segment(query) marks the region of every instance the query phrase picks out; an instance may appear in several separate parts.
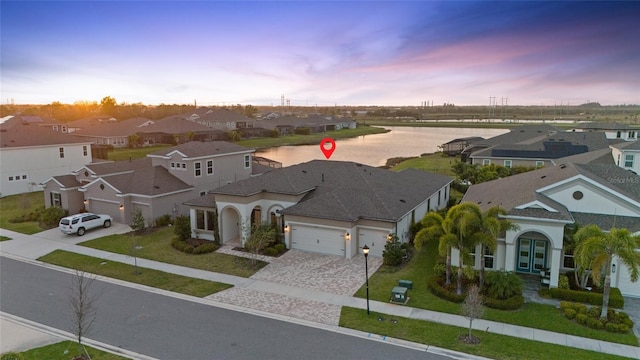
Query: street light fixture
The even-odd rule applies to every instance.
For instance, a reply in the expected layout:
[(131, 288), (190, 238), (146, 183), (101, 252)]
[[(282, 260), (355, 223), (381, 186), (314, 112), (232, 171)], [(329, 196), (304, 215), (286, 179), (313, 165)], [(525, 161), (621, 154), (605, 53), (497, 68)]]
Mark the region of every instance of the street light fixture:
[(369, 294), (368, 273), (368, 264), (367, 260), (370, 248), (365, 244), (363, 248), (362, 249), (363, 254), (365, 258), (365, 267), (366, 287), (366, 296), (367, 308), (367, 312), (368, 316), (370, 314), (369, 301)]

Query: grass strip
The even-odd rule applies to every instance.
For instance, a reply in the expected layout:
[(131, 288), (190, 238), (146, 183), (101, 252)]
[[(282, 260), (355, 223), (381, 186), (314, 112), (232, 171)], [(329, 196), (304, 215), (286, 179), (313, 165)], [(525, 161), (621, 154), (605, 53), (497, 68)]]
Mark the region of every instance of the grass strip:
[(154, 228), (150, 233), (142, 235), (136, 235), (135, 239), (131, 234), (124, 234), (112, 235), (97, 239), (84, 242), (78, 245), (130, 256), (134, 254), (138, 257), (161, 262), (203, 270), (221, 273), (248, 278), (268, 264), (258, 260), (254, 266), (249, 259), (215, 252), (206, 254), (187, 254), (173, 248), (170, 243), (173, 238), (173, 227)]
[(89, 273), (122, 280), (161, 289), (198, 297), (203, 297), (232, 287), (232, 285), (187, 277), (151, 269), (143, 268), (138, 267), (138, 275), (134, 266), (61, 250), (56, 250), (40, 258), (37, 260), (68, 268), (80, 270)]
[[(77, 343), (70, 341), (64, 341), (52, 344), (32, 349), (19, 353), (22, 356), (21, 359), (26, 360), (40, 360), (44, 359), (53, 360), (67, 360), (71, 358), (73, 354), (77, 353)], [(100, 350), (85, 345), (85, 350), (89, 353), (91, 360), (125, 360), (130, 358), (124, 357)]]
[[(469, 345), (458, 340), (459, 336), (468, 334), (468, 329), (454, 326), (400, 317), (393, 317), (373, 312), (368, 316), (366, 310), (344, 307), (341, 313), (340, 326), (367, 332), (453, 350), (465, 353), (501, 360), (527, 360), (552, 359), (610, 360), (627, 358), (612, 355), (552, 344), (541, 343), (536, 341), (479, 331), (473, 331), (473, 335), (481, 339), (478, 345)], [(380, 322), (379, 318), (384, 316), (385, 320)], [(390, 322), (391, 318), (398, 322)]]

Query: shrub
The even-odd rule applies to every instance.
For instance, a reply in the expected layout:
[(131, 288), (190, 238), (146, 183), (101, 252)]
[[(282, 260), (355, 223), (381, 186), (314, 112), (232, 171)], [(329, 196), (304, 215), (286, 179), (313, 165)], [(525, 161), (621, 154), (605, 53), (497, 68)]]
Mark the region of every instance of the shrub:
[(264, 255), (271, 256), (277, 256), (278, 254), (278, 250), (277, 250), (273, 247), (269, 247), (264, 250)]
[(623, 312), (617, 312), (613, 317), (612, 321), (613, 321), (620, 324), (624, 324), (628, 326), (629, 327), (633, 327), (634, 322), (632, 321), (627, 313)]
[(176, 235), (179, 240), (184, 241), (191, 238), (190, 218), (187, 216), (177, 216), (175, 222), (174, 230), (174, 235)]
[(586, 314), (577, 314), (576, 317), (576, 321), (580, 324), (581, 324), (585, 325), (587, 321), (588, 317)]
[(466, 296), (464, 295), (458, 295), (454, 293), (449, 292), (448, 290), (444, 288), (438, 283), (438, 278), (433, 277), (428, 280), (428, 287), (433, 294), (443, 299), (456, 303), (462, 303)]
[(620, 331), (619, 326), (618, 324), (612, 323), (607, 323), (605, 326), (605, 330), (609, 332), (616, 333), (617, 333)]
[(439, 278), (445, 276), (446, 272), (446, 265), (442, 263), (437, 263), (434, 267), (434, 275)]
[(25, 358), (21, 355), (23, 354), (12, 352), (9, 352), (1, 354), (0, 359), (1, 360), (22, 360)]
[[(570, 301), (585, 303), (593, 305), (602, 305), (603, 301), (603, 297), (602, 294), (593, 292), (569, 290), (568, 289), (550, 288), (550, 293), (553, 298)], [(611, 288), (609, 303), (608, 306), (615, 308), (624, 308), (624, 300), (618, 288)]]
[(484, 297), (484, 305), (490, 308), (501, 310), (516, 310), (524, 305), (524, 297), (520, 295), (517, 295), (505, 300), (496, 299), (489, 297)]
[(568, 276), (564, 275), (559, 275), (558, 284), (558, 288), (563, 289), (570, 289)]
[(589, 317), (586, 321), (586, 325), (590, 328), (600, 330), (604, 328), (604, 325), (601, 320), (594, 318)]
[(587, 315), (591, 318), (598, 318), (600, 315), (602, 308), (600, 307), (592, 307), (587, 310)]
[(274, 245), (274, 250), (275, 248), (278, 253), (283, 253), (286, 249), (285, 245), (281, 243), (277, 243), (279, 244)]
[(310, 135), (311, 133), (311, 129), (307, 127), (300, 127), (295, 129), (294, 133), (300, 135)]
[(566, 308), (565, 310), (564, 308), (564, 315), (569, 319), (573, 319), (575, 318), (577, 314), (576, 310), (570, 308)]
[(189, 253), (189, 254), (193, 253), (193, 247), (184, 241), (181, 240), (177, 238), (172, 240), (171, 245), (177, 250), (181, 251), (185, 253)]
[(210, 253), (216, 251), (219, 247), (216, 243), (210, 242), (212, 243), (202, 244), (193, 248), (192, 253), (195, 254), (203, 254)]
[(167, 226), (172, 224), (172, 222), (171, 215), (167, 214), (164, 214), (156, 219), (155, 221), (155, 225), (159, 227), (162, 227)]
[(278, 138), (280, 136), (280, 132), (276, 129), (271, 129), (273, 130), (269, 130), (268, 135), (269, 133), (269, 137), (274, 138)]
[(629, 332), (631, 327), (626, 325), (627, 324), (619, 324), (618, 327), (620, 333), (627, 333)]
[(390, 240), (385, 245), (383, 252), (383, 264), (391, 266), (397, 266), (401, 264), (403, 260), (403, 252), (402, 245), (399, 240), (396, 234), (393, 234)]
[(507, 299), (516, 295), (521, 295), (522, 291), (522, 281), (514, 272), (500, 271), (489, 271), (486, 275), (485, 282), (489, 296), (498, 299)]
[(68, 211), (57, 206), (53, 206), (43, 210), (40, 215), (40, 222), (47, 227), (52, 228), (58, 225), (61, 218), (68, 216)]

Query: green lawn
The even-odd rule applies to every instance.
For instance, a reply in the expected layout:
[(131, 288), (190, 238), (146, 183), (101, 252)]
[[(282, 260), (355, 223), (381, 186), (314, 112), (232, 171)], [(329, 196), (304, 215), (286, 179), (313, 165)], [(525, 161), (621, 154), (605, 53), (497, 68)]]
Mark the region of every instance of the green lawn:
[(34, 221), (15, 223), (10, 222), (9, 220), (31, 213), (44, 206), (44, 194), (42, 190), (38, 192), (35, 192), (8, 196), (0, 198), (0, 227), (5, 229), (27, 234), (33, 234), (44, 230)]
[(230, 288), (232, 285), (192, 278), (151, 269), (138, 268), (138, 275), (134, 266), (70, 252), (61, 250), (57, 250), (37, 259), (40, 261), (107, 277), (113, 278), (157, 288), (193, 296), (202, 297)]
[(392, 170), (399, 171), (408, 168), (413, 168), (450, 176), (454, 176), (451, 167), (456, 160), (459, 160), (459, 157), (455, 157), (443, 156), (442, 153), (435, 153), (431, 154), (428, 154), (418, 157), (411, 158), (401, 162), (398, 164), (392, 167)]
[[(376, 334), (444, 348), (499, 360), (578, 359), (582, 360), (625, 359), (621, 357), (574, 348), (551, 344), (542, 344), (536, 341), (479, 331), (473, 331), (474, 335), (480, 338), (480, 345), (467, 345), (458, 340), (458, 336), (467, 334), (468, 329), (425, 321), (398, 317), (393, 317), (398, 323), (391, 323), (392, 317), (374, 312), (367, 316), (366, 310), (343, 307), (340, 320), (340, 326), (359, 330)], [(385, 317), (384, 321), (377, 320), (380, 316)]]
[(384, 129), (377, 127), (362, 126), (355, 129), (344, 129), (332, 131), (328, 131), (324, 133), (318, 133), (307, 135), (287, 135), (276, 138), (261, 138), (241, 140), (236, 144), (257, 149), (266, 148), (289, 145), (300, 145), (319, 144), (322, 139), (329, 137), (334, 139), (349, 138), (365, 135), (384, 133), (388, 131)]
[(4, 236), (0, 236), (0, 241), (3, 241), (12, 240), (12, 238)]
[[(436, 259), (437, 243), (430, 243), (420, 252), (415, 252), (409, 264), (399, 270), (383, 266), (369, 279), (369, 287), (370, 299), (386, 302), (390, 297), (390, 292), (400, 279), (413, 280), (413, 289), (409, 290), (410, 298), (408, 306), (424, 309), (461, 315), (461, 305), (444, 300), (432, 294), (427, 287), (427, 280), (432, 274)], [(638, 346), (638, 340), (632, 333), (626, 334), (618, 334), (591, 329), (577, 324), (565, 318), (561, 312), (553, 306), (533, 303), (528, 303), (520, 309), (515, 311), (503, 311), (492, 309), (486, 309), (483, 319), (545, 330), (629, 345)], [(356, 292), (355, 296), (363, 298), (366, 296), (366, 290), (364, 286)]]
[[(64, 341), (57, 343), (32, 349), (19, 353), (24, 360), (40, 360), (44, 359), (51, 360), (69, 360), (78, 350), (77, 343), (72, 341)], [(105, 352), (85, 345), (85, 349), (89, 354), (92, 360), (124, 360), (128, 358)]]
[(170, 243), (174, 236), (172, 227), (163, 227), (144, 235), (133, 237), (129, 234), (113, 235), (84, 242), (78, 245), (131, 256), (134, 242), (141, 248), (135, 252), (138, 257), (192, 268), (244, 277), (249, 277), (267, 264), (258, 260), (255, 266), (251, 265), (249, 259), (234, 256), (215, 252), (213, 253), (196, 255), (183, 253), (173, 248)]

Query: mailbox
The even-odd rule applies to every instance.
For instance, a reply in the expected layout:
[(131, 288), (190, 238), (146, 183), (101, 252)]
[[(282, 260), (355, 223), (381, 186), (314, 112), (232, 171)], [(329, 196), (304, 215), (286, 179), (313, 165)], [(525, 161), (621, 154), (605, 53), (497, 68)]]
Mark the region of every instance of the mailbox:
[(403, 304), (407, 302), (407, 293), (408, 289), (405, 287), (397, 286), (392, 289), (392, 294), (391, 301), (397, 303), (401, 303)]

